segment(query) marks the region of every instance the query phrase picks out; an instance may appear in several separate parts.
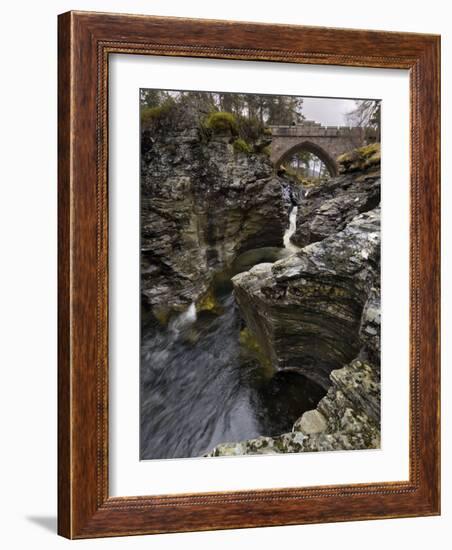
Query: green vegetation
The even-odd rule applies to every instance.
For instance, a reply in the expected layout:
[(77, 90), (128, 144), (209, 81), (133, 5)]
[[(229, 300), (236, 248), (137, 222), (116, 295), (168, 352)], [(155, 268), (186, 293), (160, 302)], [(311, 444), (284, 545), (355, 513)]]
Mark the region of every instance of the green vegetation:
[(155, 125), (164, 119), (170, 114), (174, 107), (174, 101), (168, 97), (161, 105), (152, 107), (148, 106), (143, 106), (140, 113), (141, 119), (141, 124), (143, 129), (147, 129)]
[(237, 137), (233, 143), (235, 152), (250, 154), (253, 150), (253, 145), (264, 135), (264, 125), (256, 118), (251, 118), (241, 115), (237, 115), (231, 112), (221, 111), (211, 111), (203, 121), (201, 129), (208, 134), (230, 134)]
[[(268, 143), (271, 136), (270, 124), (291, 124), (304, 118), (302, 112), (303, 98), (299, 97), (232, 93), (199, 92), (193, 91), (174, 91), (150, 89), (140, 89), (142, 129), (158, 132), (171, 128), (183, 129), (187, 127), (198, 127), (201, 139), (208, 142), (212, 135), (227, 135), (244, 140), (258, 155)], [(236, 144), (239, 150), (244, 152), (242, 144)]]
[(252, 148), (245, 140), (241, 138), (237, 138), (233, 143), (233, 147), (235, 152), (239, 153), (250, 154), (252, 153)]
[(379, 163), (381, 159), (380, 143), (375, 143), (368, 145), (359, 149), (361, 155), (369, 165)]
[(303, 184), (305, 179), (301, 174), (300, 172), (295, 169), (294, 169), (289, 166), (282, 166), (284, 167), (280, 167), (280, 171), (281, 171), (285, 172), (288, 176), (296, 180), (298, 184)]
[(269, 144), (262, 149), (262, 153), (268, 157), (270, 158), (271, 154), (271, 148)]
[(242, 347), (243, 352), (247, 353), (256, 359), (264, 368), (265, 372), (267, 376), (271, 376), (273, 374), (273, 370), (270, 358), (268, 356), (261, 347), (254, 333), (250, 331), (248, 327), (244, 327), (240, 332), (239, 337), (240, 346)]
[(218, 112), (211, 112), (206, 118), (204, 122), (204, 128), (208, 129), (215, 133), (220, 133), (229, 132), (234, 135), (238, 135), (238, 126), (237, 119), (235, 115), (229, 112), (220, 111)]
[(238, 121), (238, 135), (246, 141), (252, 143), (262, 138), (264, 131), (264, 126), (258, 118), (254, 117), (247, 117), (242, 115), (237, 117)]
[(316, 187), (328, 181), (329, 177), (327, 176), (311, 177), (303, 175), (303, 173), (298, 170), (293, 168), (290, 166), (284, 165), (286, 166), (281, 166), (279, 170), (284, 172), (291, 178), (304, 187)]
[(337, 161), (340, 166), (341, 172), (350, 172), (370, 168), (368, 167), (379, 165), (381, 160), (380, 143), (374, 143), (344, 154), (338, 157)]
[(214, 291), (211, 287), (198, 301), (196, 304), (196, 310), (199, 314), (199, 312), (205, 311), (219, 315), (223, 313), (223, 309), (216, 297)]
[(166, 326), (168, 323), (171, 314), (171, 310), (169, 308), (161, 306), (158, 306), (153, 308), (152, 312), (155, 318), (162, 326)]

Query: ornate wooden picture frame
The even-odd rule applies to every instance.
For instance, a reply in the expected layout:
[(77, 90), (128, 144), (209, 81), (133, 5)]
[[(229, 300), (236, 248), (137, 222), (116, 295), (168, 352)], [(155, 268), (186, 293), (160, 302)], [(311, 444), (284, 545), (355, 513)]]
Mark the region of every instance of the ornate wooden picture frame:
[[(439, 319), (440, 309), (440, 142), (440, 37), (432, 35), (247, 23), (81, 12), (69, 12), (59, 16), (58, 197), (59, 218), (58, 417), (58, 497), (58, 532), (67, 538), (80, 538), (387, 518), (436, 515), (440, 512), (440, 425), (439, 421), (440, 367)], [(109, 55), (122, 54), (173, 56), (360, 67), (406, 69), (410, 76), (410, 332), (410, 441), (408, 481), (207, 493), (109, 497), (108, 470), (109, 457), (108, 436), (108, 279), (108, 95)]]

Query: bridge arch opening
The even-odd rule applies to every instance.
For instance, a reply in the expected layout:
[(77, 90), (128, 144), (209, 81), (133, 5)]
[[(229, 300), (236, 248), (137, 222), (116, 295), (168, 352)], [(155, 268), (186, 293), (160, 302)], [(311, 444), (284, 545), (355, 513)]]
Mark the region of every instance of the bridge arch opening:
[(338, 169), (334, 158), (331, 157), (329, 153), (319, 146), (314, 143), (308, 141), (304, 141), (286, 150), (275, 164), (277, 169), (283, 166), (287, 170), (296, 172), (307, 177), (313, 177), (319, 179), (333, 177), (338, 174)]

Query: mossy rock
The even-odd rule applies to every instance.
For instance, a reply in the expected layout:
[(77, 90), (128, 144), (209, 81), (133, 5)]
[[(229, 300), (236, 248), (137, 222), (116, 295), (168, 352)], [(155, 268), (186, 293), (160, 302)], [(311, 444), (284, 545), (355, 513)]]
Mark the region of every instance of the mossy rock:
[(240, 138), (238, 138), (233, 142), (233, 146), (235, 153), (251, 154), (252, 152), (252, 148), (244, 139)]
[(262, 153), (268, 157), (269, 159), (271, 156), (271, 146), (266, 146), (262, 149)]
[(268, 374), (273, 374), (273, 371), (270, 358), (266, 355), (253, 332), (248, 329), (250, 328), (246, 327), (240, 331), (239, 340), (240, 346), (246, 350), (252, 356), (263, 366)]
[(262, 136), (258, 141), (254, 142), (253, 143), (253, 149), (254, 153), (259, 154), (263, 154), (267, 156), (271, 156), (271, 140), (266, 137), (262, 138)]
[(232, 113), (228, 112), (223, 112), (213, 112), (208, 115), (204, 121), (204, 128), (213, 132), (219, 134), (229, 133), (233, 135), (238, 135), (238, 125), (236, 116)]
[(157, 306), (152, 309), (152, 313), (155, 318), (159, 323), (160, 325), (165, 326), (167, 325), (171, 314), (171, 310), (170, 309), (165, 307)]
[(221, 306), (218, 302), (214, 293), (212, 289), (209, 289), (198, 301), (196, 304), (196, 309), (198, 313), (204, 311), (210, 312), (219, 315), (223, 312), (223, 308)]
[(304, 176), (296, 170), (290, 167), (286, 166), (283, 167), (286, 174), (293, 179), (299, 184), (305, 187), (315, 187), (324, 183), (327, 179), (319, 178), (309, 178)]
[(380, 143), (375, 143), (353, 150), (338, 157), (337, 161), (340, 167), (340, 173), (351, 172), (367, 169), (373, 166), (379, 165), (381, 161), (381, 154)]

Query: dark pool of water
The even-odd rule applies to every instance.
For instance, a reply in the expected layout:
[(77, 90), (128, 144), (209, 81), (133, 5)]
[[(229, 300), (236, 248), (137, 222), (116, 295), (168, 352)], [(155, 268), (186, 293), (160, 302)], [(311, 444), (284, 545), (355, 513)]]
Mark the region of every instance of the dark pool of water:
[[(223, 277), (215, 289), (220, 313), (201, 312), (196, 319), (189, 315), (175, 320), (166, 328), (154, 323), (146, 323), (142, 328), (141, 365), (141, 459), (176, 458), (201, 456), (219, 443), (253, 438), (262, 435), (274, 436), (291, 430), (293, 423), (307, 410), (314, 408), (325, 392), (318, 386), (296, 372), (273, 372), (265, 362), (258, 359), (248, 346), (240, 343), (240, 332), (245, 327), (229, 285)], [(249, 261), (256, 262), (249, 254), (238, 269), (249, 268)]]

